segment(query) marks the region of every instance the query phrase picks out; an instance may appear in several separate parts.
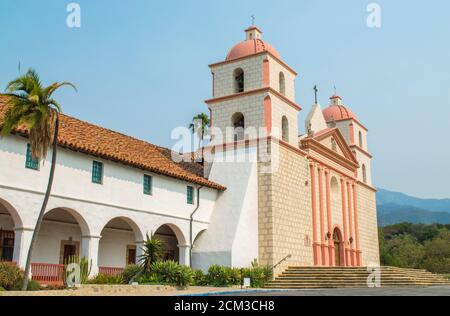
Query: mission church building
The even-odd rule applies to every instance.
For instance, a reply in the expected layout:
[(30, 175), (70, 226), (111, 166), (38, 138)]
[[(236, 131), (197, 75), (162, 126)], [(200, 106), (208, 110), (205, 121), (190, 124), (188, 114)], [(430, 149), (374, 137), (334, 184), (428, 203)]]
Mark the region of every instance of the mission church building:
[[(210, 147), (211, 159), (204, 162), (174, 162), (170, 150), (64, 115), (60, 118), (59, 152), (52, 194), (32, 259), (32, 273), (35, 280), (58, 281), (62, 265), (70, 256), (84, 257), (92, 261), (92, 274), (103, 273), (112, 274), (135, 262), (141, 253), (141, 246), (147, 234), (154, 234), (165, 242), (164, 258), (205, 270), (213, 264), (247, 268), (256, 259), (259, 264), (276, 266), (275, 273), (279, 273), (288, 266), (363, 266), (379, 263), (375, 191), (371, 178), (371, 155), (368, 150), (367, 129), (352, 111), (344, 105), (341, 96), (332, 95), (329, 106), (322, 110), (316, 99), (305, 121), (306, 134), (299, 136), (298, 119), (301, 108), (295, 101), (295, 81), (297, 73), (285, 63), (278, 52), (261, 38), (262, 32), (253, 25), (245, 31), (246, 39), (232, 48), (225, 60), (211, 65), (213, 97), (205, 102), (210, 110), (211, 127), (225, 135), (230, 128), (235, 130), (233, 142), (214, 143)], [(39, 164), (31, 158), (26, 129), (20, 127), (11, 135), (0, 139), (0, 260), (15, 262), (23, 268), (49, 174), (50, 160)], [(249, 127), (267, 131), (265, 136), (246, 133)], [(271, 157), (271, 161), (261, 160), (261, 142)], [(4, 114), (8, 100), (3, 98), (0, 102), (0, 119)], [(235, 157), (235, 162), (224, 159), (230, 153)]]

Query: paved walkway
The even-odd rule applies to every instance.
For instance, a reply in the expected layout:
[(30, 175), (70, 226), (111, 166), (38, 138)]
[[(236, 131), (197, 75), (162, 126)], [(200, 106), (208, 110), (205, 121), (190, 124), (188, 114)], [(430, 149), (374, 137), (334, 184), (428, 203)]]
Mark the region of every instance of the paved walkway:
[(258, 290), (254, 289), (244, 290), (233, 288), (195, 287), (191, 287), (185, 290), (177, 290), (176, 288), (165, 286), (90, 286), (82, 289), (72, 290), (44, 291), (30, 292), (0, 292), (0, 296), (101, 296), (272, 296), (370, 296), (450, 296), (450, 286), (442, 287), (418, 288), (381, 288), (371, 289), (367, 288), (355, 289), (333, 289), (311, 290), (278, 290), (274, 291), (268, 290)]

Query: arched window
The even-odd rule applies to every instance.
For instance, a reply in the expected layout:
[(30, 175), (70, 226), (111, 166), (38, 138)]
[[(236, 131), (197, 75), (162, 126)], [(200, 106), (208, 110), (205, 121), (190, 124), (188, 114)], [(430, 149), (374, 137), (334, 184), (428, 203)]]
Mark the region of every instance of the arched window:
[(363, 140), (362, 133), (363, 132), (359, 131), (359, 147), (362, 148), (363, 148)]
[(243, 114), (239, 112), (236, 113), (232, 115), (232, 125), (234, 129), (234, 140), (237, 141), (242, 140), (244, 139), (245, 119)]
[(362, 167), (362, 171), (363, 181), (365, 183), (367, 183), (367, 172), (366, 167), (363, 163)]
[(245, 84), (245, 80), (244, 73), (243, 69), (239, 68), (235, 70), (233, 74), (234, 82), (234, 92), (236, 93), (240, 93), (244, 92)]
[(286, 142), (289, 142), (289, 125), (288, 120), (286, 116), (283, 116), (282, 119), (282, 140)]
[(280, 72), (279, 75), (279, 92), (283, 95), (285, 95), (285, 77), (283, 72)]
[(339, 197), (339, 186), (338, 181), (334, 175), (331, 179), (330, 185), (332, 198), (333, 200), (337, 200)]

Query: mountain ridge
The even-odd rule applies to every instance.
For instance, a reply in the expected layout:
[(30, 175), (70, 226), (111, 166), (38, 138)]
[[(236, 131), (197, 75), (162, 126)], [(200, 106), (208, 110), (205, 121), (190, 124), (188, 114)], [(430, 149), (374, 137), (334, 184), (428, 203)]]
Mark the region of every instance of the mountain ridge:
[(426, 199), (414, 197), (400, 192), (395, 192), (380, 188), (379, 187), (377, 194), (377, 214), (379, 226), (383, 227), (384, 226), (405, 222), (409, 222), (415, 224), (431, 224), (435, 223), (444, 224), (450, 224), (450, 199)]

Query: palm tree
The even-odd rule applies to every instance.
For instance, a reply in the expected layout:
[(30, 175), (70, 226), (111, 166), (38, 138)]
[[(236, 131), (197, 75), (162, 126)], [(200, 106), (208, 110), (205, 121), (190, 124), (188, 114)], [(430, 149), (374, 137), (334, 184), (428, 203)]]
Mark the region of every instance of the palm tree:
[[(210, 119), (205, 113), (201, 113), (193, 117), (192, 122), (189, 126), (189, 128), (193, 134), (197, 134), (198, 140), (199, 138), (198, 148), (200, 148), (205, 135), (209, 132), (210, 123)], [(202, 149), (202, 161), (203, 159), (203, 147)]]
[(7, 108), (1, 130), (1, 136), (9, 135), (13, 130), (20, 126), (25, 126), (29, 131), (29, 138), (32, 157), (38, 161), (46, 158), (49, 147), (52, 143), (52, 157), (51, 166), (47, 188), (44, 199), (33, 234), (28, 252), (23, 281), (22, 290), (27, 290), (27, 288), (31, 265), (31, 258), (50, 195), (53, 182), (56, 164), (57, 149), (59, 122), (59, 114), (61, 110), (61, 106), (53, 97), (53, 93), (61, 87), (66, 85), (73, 87), (76, 92), (76, 88), (71, 82), (57, 82), (47, 87), (43, 86), (38, 75), (33, 69), (29, 69), (25, 75), (19, 77), (12, 81), (7, 85), (6, 92), (0, 95), (8, 98)]

